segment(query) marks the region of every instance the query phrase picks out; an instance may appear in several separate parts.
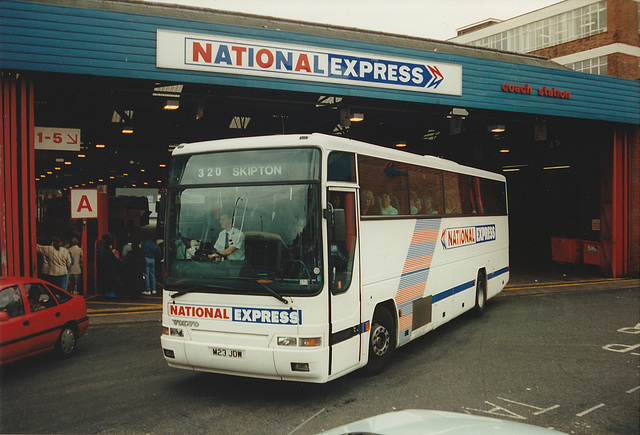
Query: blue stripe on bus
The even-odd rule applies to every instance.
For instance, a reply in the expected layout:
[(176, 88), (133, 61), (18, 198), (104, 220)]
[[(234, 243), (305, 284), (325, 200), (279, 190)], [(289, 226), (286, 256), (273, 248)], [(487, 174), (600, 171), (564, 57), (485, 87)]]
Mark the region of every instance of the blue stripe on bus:
[[(475, 286), (475, 279), (461, 284), (452, 288), (446, 290), (440, 293), (433, 295), (432, 303), (441, 301), (449, 297), (466, 290)], [(488, 279), (493, 279), (510, 271), (508, 266), (495, 271), (495, 272), (488, 274)]]
[(472, 280), (459, 285), (452, 288), (444, 291), (440, 293), (433, 295), (432, 302), (435, 303), (461, 292), (473, 287), (475, 284), (475, 280)]
[(488, 279), (492, 279), (497, 277), (505, 273), (509, 272), (509, 266), (502, 268), (488, 275)]

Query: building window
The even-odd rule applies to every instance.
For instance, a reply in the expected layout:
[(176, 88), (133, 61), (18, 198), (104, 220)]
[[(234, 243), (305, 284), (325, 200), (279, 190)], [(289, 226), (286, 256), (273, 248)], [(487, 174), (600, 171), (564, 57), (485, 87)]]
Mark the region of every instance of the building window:
[(601, 56), (603, 57), (594, 58), (568, 64), (564, 65), (567, 67), (576, 71), (583, 72), (600, 75), (607, 75), (607, 56)]
[(468, 43), (471, 45), (507, 51), (526, 53), (552, 46), (606, 32), (607, 28), (607, 16), (606, 1), (602, 1), (534, 22)]

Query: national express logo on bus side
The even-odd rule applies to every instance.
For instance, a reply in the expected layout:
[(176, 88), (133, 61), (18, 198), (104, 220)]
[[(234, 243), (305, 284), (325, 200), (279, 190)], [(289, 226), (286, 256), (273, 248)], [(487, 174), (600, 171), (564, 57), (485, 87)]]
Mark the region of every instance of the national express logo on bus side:
[(496, 240), (496, 229), (495, 225), (484, 225), (482, 226), (474, 226), (443, 229), (441, 235), (441, 242), (444, 249), (449, 249), (466, 246), (473, 245), (480, 243)]
[(168, 304), (168, 316), (182, 317), (209, 320), (215, 320), (236, 322), (268, 324), (300, 325), (302, 320), (302, 314), (300, 310), (277, 309), (264, 309), (240, 307), (223, 307), (175, 304)]

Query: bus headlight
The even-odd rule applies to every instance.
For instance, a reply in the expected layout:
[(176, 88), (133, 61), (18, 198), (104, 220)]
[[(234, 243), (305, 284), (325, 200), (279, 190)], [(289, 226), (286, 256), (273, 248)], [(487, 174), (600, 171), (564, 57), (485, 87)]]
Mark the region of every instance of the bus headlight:
[(168, 335), (178, 337), (184, 337), (184, 333), (182, 329), (178, 328), (175, 328), (163, 327), (163, 335)]
[(280, 346), (297, 346), (297, 339), (294, 337), (277, 337), (277, 345)]

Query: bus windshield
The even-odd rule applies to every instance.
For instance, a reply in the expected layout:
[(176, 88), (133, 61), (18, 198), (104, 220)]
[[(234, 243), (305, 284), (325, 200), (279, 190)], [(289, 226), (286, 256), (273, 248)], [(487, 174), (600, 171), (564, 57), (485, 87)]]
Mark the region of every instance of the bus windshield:
[[(278, 298), (289, 295), (316, 295), (322, 287), (322, 270), (320, 188), (318, 170), (298, 171), (295, 181), (274, 180), (274, 175), (263, 169), (252, 172), (246, 152), (230, 152), (189, 156), (174, 160), (173, 173), (183, 171), (171, 179), (177, 182), (168, 191), (166, 232), (165, 289), (182, 293), (191, 292), (249, 294), (270, 294)], [(206, 179), (208, 168), (201, 172), (201, 167), (188, 159), (206, 160), (212, 155), (216, 156), (216, 165), (211, 171), (214, 179)], [(273, 167), (268, 152), (262, 151), (259, 161), (262, 168)], [(236, 162), (243, 162), (242, 182), (232, 183), (233, 171), (239, 172)], [(205, 175), (200, 183), (197, 175), (189, 179), (190, 164), (194, 171)], [(284, 168), (288, 157), (273, 151)], [(318, 157), (307, 159), (307, 165), (318, 165)], [(300, 158), (291, 164), (301, 166)], [(318, 150), (305, 150), (318, 155)], [(178, 181), (188, 179), (185, 186)], [(238, 159), (238, 154), (245, 154), (243, 159)], [(265, 174), (269, 180), (261, 179)], [(221, 162), (232, 161), (227, 165)]]

